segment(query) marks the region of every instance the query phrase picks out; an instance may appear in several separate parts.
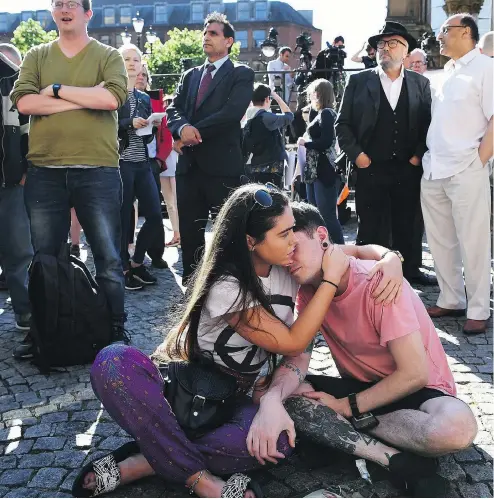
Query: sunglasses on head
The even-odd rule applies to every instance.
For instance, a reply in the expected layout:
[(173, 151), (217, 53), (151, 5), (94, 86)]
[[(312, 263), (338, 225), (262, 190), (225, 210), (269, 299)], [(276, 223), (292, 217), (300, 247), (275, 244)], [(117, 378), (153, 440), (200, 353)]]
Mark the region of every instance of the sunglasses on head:
[[(278, 187), (273, 184), (269, 182), (263, 186), (256, 190), (253, 195), (254, 201), (249, 211), (250, 213), (257, 204), (263, 208), (270, 208), (273, 204), (273, 199), (269, 191), (279, 191)], [(242, 185), (250, 183), (250, 179), (246, 176), (242, 175), (240, 180)]]

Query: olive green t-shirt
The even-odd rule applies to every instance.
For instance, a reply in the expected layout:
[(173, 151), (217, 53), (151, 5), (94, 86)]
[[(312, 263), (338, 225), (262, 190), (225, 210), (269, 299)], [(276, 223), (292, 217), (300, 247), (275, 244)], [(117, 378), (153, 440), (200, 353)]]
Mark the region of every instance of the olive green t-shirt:
[[(30, 123), (28, 160), (35, 166), (72, 166), (76, 165), (117, 167), (119, 163), (118, 146), (118, 120), (116, 111), (81, 109), (44, 116), (31, 116)], [(41, 90), (55, 83), (78, 87), (93, 87), (103, 82), (106, 89), (114, 95), (120, 108), (127, 99), (127, 74), (123, 60), (118, 50), (92, 39), (75, 57), (68, 58), (61, 50), (56, 40), (52, 42), (34, 47), (27, 54), (22, 64), (19, 77), (11, 94), (11, 99), (15, 106), (21, 97), (31, 94), (39, 94)]]

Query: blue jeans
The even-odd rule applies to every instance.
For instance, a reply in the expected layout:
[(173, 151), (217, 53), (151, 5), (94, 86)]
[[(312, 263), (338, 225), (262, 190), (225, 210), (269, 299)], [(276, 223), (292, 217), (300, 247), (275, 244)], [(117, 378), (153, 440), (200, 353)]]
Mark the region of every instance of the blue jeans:
[(120, 161), (120, 167), (123, 190), (123, 199), (121, 210), (122, 237), (121, 242), (121, 257), (124, 270), (128, 270), (130, 265), (128, 249), (129, 237), (129, 228), (133, 207), (134, 198), (138, 198), (139, 210), (145, 218), (145, 222), (141, 228), (137, 237), (133, 261), (138, 264), (142, 264), (147, 251), (151, 249), (157, 238), (164, 238), (163, 234), (164, 230), (158, 189), (149, 162), (130, 162)]
[(74, 168), (58, 168), (29, 167), (25, 187), (25, 201), (31, 224), (32, 239), (34, 250), (45, 254), (58, 255), (62, 244), (67, 241), (70, 224), (70, 208), (74, 207), (93, 254), (96, 271), (96, 280), (105, 294), (114, 319), (121, 320), (124, 316), (124, 286), (120, 256), (121, 229), (120, 224), (120, 213), (122, 190), (119, 169), (114, 167)]
[(333, 242), (337, 244), (344, 244), (343, 232), (337, 216), (337, 201), (339, 192), (340, 182), (338, 179), (333, 185), (329, 186), (324, 184), (317, 178), (314, 183), (306, 184), (307, 198), (310, 203), (318, 208), (324, 220), (330, 236)]
[(28, 269), (33, 256), (33, 252), (29, 222), (24, 202), (24, 188), (19, 185), (10, 187), (0, 188), (0, 257), (8, 288), (10, 293), (13, 309), (16, 314), (25, 314), (31, 311), (28, 294)]

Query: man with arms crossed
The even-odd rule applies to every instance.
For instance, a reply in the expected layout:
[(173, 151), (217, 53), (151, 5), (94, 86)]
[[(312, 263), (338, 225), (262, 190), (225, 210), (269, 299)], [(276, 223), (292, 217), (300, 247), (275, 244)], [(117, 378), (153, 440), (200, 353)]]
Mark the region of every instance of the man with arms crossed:
[[(434, 457), (464, 449), (472, 443), (477, 431), (474, 415), (466, 404), (455, 397), (456, 388), (442, 345), (421, 301), (405, 280), (400, 295), (388, 306), (374, 301), (371, 296), (380, 279), (379, 273), (368, 280), (369, 271), (374, 263), (350, 257), (349, 268), (339, 283), (322, 283), (338, 289), (322, 325), (322, 331), (342, 378), (323, 376), (308, 376), (304, 382), (310, 359), (309, 351), (295, 358), (284, 358), (276, 371), (271, 386), (261, 399), (259, 409), (248, 437), (249, 448), (258, 459), (271, 460), (281, 457), (276, 451), (276, 440), (282, 431), (293, 432), (293, 424), (300, 436), (374, 461), (411, 484), (420, 485), (420, 479), (435, 472), (437, 466)], [(298, 241), (291, 268), (292, 276), (302, 285), (297, 298), (297, 311), (302, 311), (322, 280), (320, 268), (328, 234), (318, 210), (305, 202), (293, 206)], [(358, 413), (371, 411), (380, 423), (371, 430), (362, 430), (369, 435), (358, 433), (347, 420)], [(428, 496), (434, 492), (433, 484), (443, 487), (439, 478), (429, 482)], [(349, 397), (355, 393), (355, 405), (352, 411)]]
[[(87, 31), (87, 26), (92, 16), (91, 0), (53, 0), (51, 8), (53, 18), (59, 30), (59, 38), (52, 42), (35, 47), (29, 51), (25, 58), (11, 97), (19, 112), (31, 116), (28, 160), (30, 164), (25, 185), (25, 201), (30, 220), (34, 250), (57, 256), (62, 244), (66, 242), (70, 224), (70, 208), (74, 207), (92, 250), (96, 269), (96, 278), (106, 296), (113, 318), (113, 340), (126, 340), (123, 325), (125, 320), (123, 275), (120, 257), (120, 229), (121, 180), (118, 166), (117, 119), (116, 111), (127, 99), (127, 76), (123, 60), (118, 51), (89, 37)], [(18, 358), (26, 358), (32, 355), (29, 343), (24, 342), (13, 354)]]

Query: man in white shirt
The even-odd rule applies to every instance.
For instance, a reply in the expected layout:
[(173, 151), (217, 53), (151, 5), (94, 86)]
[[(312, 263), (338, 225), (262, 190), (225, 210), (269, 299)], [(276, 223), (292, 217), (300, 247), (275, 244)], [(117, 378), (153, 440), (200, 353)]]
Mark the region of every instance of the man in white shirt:
[(359, 222), (357, 245), (376, 244), (387, 246), (392, 238), (392, 247), (403, 255), (404, 260), (403, 273), (409, 282), (425, 285), (433, 284), (435, 280), (420, 270), (421, 262), (414, 253), (414, 223), (420, 202), (421, 161), (426, 148), (425, 140), (430, 120), (430, 84), (428, 79), (417, 73), (404, 69), (403, 62), (409, 50), (415, 48), (416, 42), (401, 23), (388, 21), (379, 34), (369, 38), (369, 44), (378, 51), (378, 67), (352, 74), (349, 79), (336, 123), (336, 131), (340, 147), (357, 167), (356, 206)]
[(467, 307), (467, 320), (464, 326), (464, 334), (484, 334), (489, 316), (491, 242), (490, 237), (490, 198), (487, 162), (493, 156), (493, 61), (474, 48), (479, 38), (477, 25), (473, 17), (467, 14), (459, 14), (449, 18), (442, 26), (438, 37), (441, 54), (452, 58), (445, 66), (443, 80), (437, 83), (432, 102), (432, 119), (427, 138), (428, 151), (424, 154), (423, 163), (424, 173), (421, 184), (421, 200), (428, 242), (433, 256), (440, 289), (437, 305), (428, 309), (430, 317), (453, 316), (463, 316)]
[[(291, 69), (289, 62), (293, 51), (288, 47), (281, 47), (279, 50), (279, 58), (269, 62), (267, 66), (267, 71), (290, 71)], [(282, 73), (277, 74), (273, 73), (268, 75), (269, 81), (269, 87), (274, 91), (276, 86), (283, 86), (283, 78)], [(293, 81), (292, 75), (286, 72), (285, 79), (285, 84), (284, 95), (281, 97), (287, 102), (289, 102), (290, 94)]]
[(494, 31), (491, 31), (484, 34), (479, 40), (478, 47), (481, 53), (491, 58), (494, 58)]

